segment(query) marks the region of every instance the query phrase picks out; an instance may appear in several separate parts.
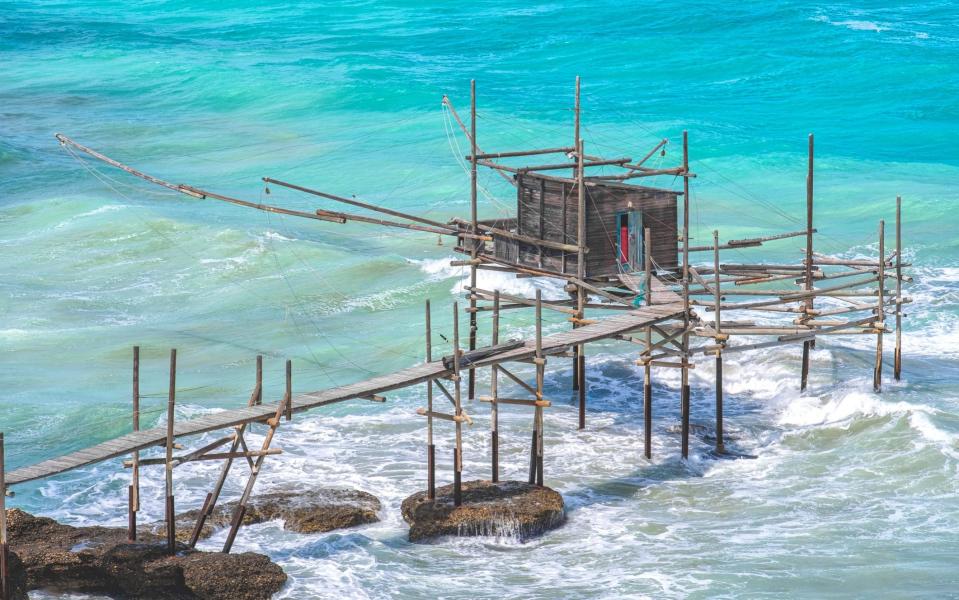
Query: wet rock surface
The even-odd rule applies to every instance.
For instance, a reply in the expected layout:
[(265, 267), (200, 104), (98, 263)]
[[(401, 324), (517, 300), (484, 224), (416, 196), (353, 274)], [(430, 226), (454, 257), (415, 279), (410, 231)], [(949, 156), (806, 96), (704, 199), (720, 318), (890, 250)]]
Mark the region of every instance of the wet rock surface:
[[(377, 522), (381, 503), (375, 496), (366, 492), (347, 488), (325, 488), (303, 492), (298, 491), (267, 493), (254, 496), (249, 500), (242, 524), (247, 525), (279, 519), (284, 520), (284, 529), (299, 533), (318, 533), (370, 523)], [(216, 530), (230, 525), (237, 503), (233, 501), (217, 505), (205, 522), (199, 538), (204, 539), (210, 537)], [(199, 516), (199, 510), (192, 510), (177, 515), (176, 538), (184, 543), (188, 541)], [(140, 529), (148, 535), (165, 536), (165, 523), (159, 522)]]
[(420, 541), (446, 535), (459, 536), (504, 536), (525, 540), (560, 526), (565, 522), (565, 509), (562, 496), (552, 489), (517, 481), (509, 481), (493, 483), (484, 479), (462, 483), (462, 506), (456, 507), (453, 502), (453, 485), (437, 488), (435, 502), (426, 499), (426, 491), (416, 493), (404, 500), (401, 507), (403, 518), (410, 524), (409, 541)]
[(22, 577), (25, 589), (44, 589), (53, 591), (94, 593), (118, 598), (194, 599), (230, 599), (249, 600), (270, 598), (284, 586), (287, 577), (280, 567), (263, 555), (253, 553), (227, 554), (192, 551), (181, 548), (175, 556), (169, 556), (159, 536), (146, 535), (136, 543), (128, 543), (125, 529), (101, 527), (72, 527), (44, 517), (37, 517), (17, 509), (7, 511), (10, 548), (19, 560), (11, 565), (11, 576), (16, 581)]

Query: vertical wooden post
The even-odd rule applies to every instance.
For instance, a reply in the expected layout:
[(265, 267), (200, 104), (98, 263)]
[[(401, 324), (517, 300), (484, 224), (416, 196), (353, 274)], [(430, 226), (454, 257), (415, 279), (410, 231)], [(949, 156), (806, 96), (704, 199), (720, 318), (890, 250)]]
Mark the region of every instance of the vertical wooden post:
[[(491, 480), (494, 484), (499, 481), (498, 426), (498, 369), (495, 363), (491, 367), (491, 386), (490, 390), (491, 400)], [(497, 288), (494, 293), (492, 320), (492, 345), (496, 346), (499, 342), (500, 292)]]
[[(574, 142), (573, 146), (579, 153), (580, 143), (580, 77), (576, 75), (575, 85), (574, 108)], [(572, 389), (577, 392), (580, 386), (579, 377), (579, 371), (580, 367), (579, 358), (579, 346), (574, 346), (572, 362), (573, 369), (572, 382)], [(577, 169), (573, 169), (572, 178), (576, 179), (578, 176), (578, 162)], [(564, 269), (566, 267), (564, 259)], [(572, 325), (575, 329), (576, 324)]]
[[(253, 488), (281, 419), (286, 411), (292, 399), (291, 395), (286, 395), (278, 404), (273, 417), (267, 420), (268, 428), (261, 446), (261, 450), (251, 468), (251, 473), (232, 517), (230, 530), (225, 541), (222, 553), (229, 553), (242, 522)], [(286, 370), (291, 373), (291, 361), (287, 360)]]
[(292, 418), (292, 363), (291, 359), (286, 361), (285, 380), (286, 388), (285, 386), (286, 408), (286, 421), (290, 421)]
[[(723, 373), (722, 350), (717, 348), (716, 353), (715, 373), (716, 377), (716, 405), (715, 409), (716, 415), (716, 452), (720, 454), (724, 453), (724, 445), (723, 420), (724, 416), (723, 395)], [(721, 287), (719, 252), (719, 241), (718, 230), (714, 230), (713, 234), (714, 242), (714, 276), (715, 298), (714, 302), (716, 341), (717, 345), (724, 345), (721, 333)]]
[[(135, 542), (137, 534), (137, 514), (140, 508), (139, 495), (139, 451), (134, 451), (132, 457), (132, 481), (129, 490), (128, 523), (128, 541)], [(135, 432), (139, 431), (140, 420), (139, 391), (139, 346), (133, 346), (133, 367), (132, 400), (133, 407), (132, 418), (132, 430)]]
[(254, 404), (257, 405), (262, 405), (262, 387), (263, 365), (263, 359), (262, 355), (257, 355), (256, 360), (256, 388), (258, 391)]
[[(646, 348), (643, 354), (645, 362), (644, 367), (644, 455), (646, 459), (651, 459), (653, 407), (652, 406), (651, 369), (649, 362), (651, 354), (650, 349), (652, 341), (651, 327), (645, 327), (645, 335)], [(652, 306), (652, 267), (650, 229), (644, 227), (644, 256), (645, 282), (644, 289), (646, 306)]]
[(6, 495), (5, 464), (4, 434), (0, 431), (0, 600), (9, 600), (11, 593), (11, 587), (8, 556), (9, 550), (8, 544), (5, 499)]
[(683, 221), (682, 289), (683, 295), (683, 324), (684, 330), (682, 339), (681, 398), (681, 453), (683, 458), (688, 458), (689, 448), (690, 393), (689, 386), (689, 327), (690, 323), (689, 310), (689, 238), (688, 234), (689, 222), (689, 195), (688, 136), (687, 131), (683, 130), (683, 200), (684, 204)]
[(896, 321), (896, 332), (894, 358), (894, 377), (897, 382), (901, 379), (901, 337), (902, 315), (902, 257), (901, 234), (901, 196), (897, 196), (896, 203), (896, 305), (895, 309)]
[[(811, 132), (808, 137), (808, 153), (806, 187), (807, 221), (804, 285), (805, 291), (811, 291), (813, 287), (813, 201), (814, 179), (814, 137)], [(803, 343), (801, 374), (801, 391), (807, 390), (808, 376), (810, 364), (810, 351), (814, 346), (814, 340), (810, 340)], [(813, 297), (811, 295), (805, 302), (806, 311), (812, 310), (814, 305)], [(805, 312), (801, 322), (809, 320), (809, 313)]]
[[(577, 217), (577, 244), (578, 248), (577, 261), (577, 276), (580, 281), (584, 281), (586, 276), (586, 197), (584, 166), (584, 146), (581, 138), (577, 150), (577, 184), (578, 194)], [(586, 394), (587, 388), (585, 358), (585, 344), (579, 344), (577, 354), (579, 419), (578, 426), (580, 430), (584, 429), (586, 424)], [(577, 317), (582, 320), (585, 315), (586, 291), (583, 287), (577, 285)]]
[[(428, 409), (427, 422), (427, 495), (428, 499), (435, 500), (435, 446), (433, 440), (433, 379), (427, 381), (427, 405)], [(432, 360), (431, 325), (431, 316), (430, 301), (428, 298), (425, 305), (426, 309), (425, 318), (426, 340), (426, 360), (429, 364)]]
[(886, 259), (885, 255), (884, 232), (884, 220), (880, 220), (879, 225), (879, 238), (878, 303), (876, 313), (878, 321), (874, 324), (877, 329), (876, 355), (874, 373), (874, 392), (881, 392), (882, 363), (883, 361), (883, 331), (885, 327), (884, 319), (885, 319), (884, 307), (885, 301), (885, 265)]
[[(543, 393), (546, 361), (543, 355), (542, 346), (542, 306), (541, 289), (536, 289), (536, 304), (535, 317), (536, 321), (535, 338), (535, 347), (536, 351), (534, 360), (536, 367), (536, 397), (537, 403), (545, 398)], [(544, 423), (543, 406), (537, 405), (534, 410), (535, 454), (536, 475), (535, 482), (538, 486), (543, 486), (544, 438)]]
[[(453, 329), (454, 394), (455, 416), (459, 418), (462, 414), (461, 399), (460, 337), (459, 332), (459, 318), (458, 303), (454, 303), (453, 310), (454, 314)], [(454, 505), (459, 507), (462, 503), (462, 424), (458, 418), (455, 422), (454, 474)]]
[(176, 522), (173, 486), (173, 459), (174, 421), (176, 374), (176, 349), (171, 349), (167, 417), (166, 447), (165, 462), (166, 478), (165, 482), (166, 494), (166, 525), (168, 550), (171, 554), (175, 552), (176, 539), (175, 534), (175, 520)]
[[(470, 175), (471, 179), (471, 212), (472, 232), (478, 235), (477, 184), (477, 142), (476, 119), (476, 91), (475, 80), (471, 80), (471, 155), (470, 159), (471, 167)], [(477, 339), (477, 325), (476, 296), (471, 293), (469, 303), (470, 311), (469, 350), (475, 350)], [(476, 261), (478, 254), (480, 241), (473, 239), (471, 243), (470, 285), (473, 290), (477, 285), (477, 268)], [(468, 399), (473, 400), (475, 396), (475, 369), (471, 367), (468, 372)]]

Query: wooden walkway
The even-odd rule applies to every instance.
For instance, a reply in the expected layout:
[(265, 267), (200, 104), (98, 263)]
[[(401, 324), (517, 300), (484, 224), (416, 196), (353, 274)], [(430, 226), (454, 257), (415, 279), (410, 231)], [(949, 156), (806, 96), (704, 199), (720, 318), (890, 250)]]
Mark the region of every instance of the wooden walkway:
[[(135, 451), (163, 445), (166, 440), (166, 426), (130, 433), (85, 449), (15, 470), (6, 474), (6, 484), (10, 486), (48, 477), (99, 462), (129, 455)], [(293, 398), (292, 411), (299, 412), (352, 399), (360, 399), (452, 375), (452, 369), (445, 368), (442, 361), (434, 361), (344, 386), (298, 395)], [(609, 338), (653, 324), (682, 316), (682, 305), (674, 303), (645, 307), (627, 312), (566, 332), (544, 337), (542, 341), (544, 354), (560, 353), (573, 346)], [(247, 423), (261, 422), (273, 417), (277, 411), (277, 404), (256, 406), (224, 411), (174, 423), (174, 438), (205, 433)], [(535, 341), (529, 340), (520, 347), (511, 349), (476, 360), (471, 366), (480, 367), (506, 362), (531, 359), (535, 352)]]

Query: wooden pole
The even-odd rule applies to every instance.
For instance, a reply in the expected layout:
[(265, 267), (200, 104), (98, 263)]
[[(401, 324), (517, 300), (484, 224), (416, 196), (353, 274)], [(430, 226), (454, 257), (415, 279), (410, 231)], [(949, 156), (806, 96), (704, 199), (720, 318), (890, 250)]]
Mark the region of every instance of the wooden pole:
[[(471, 210), (472, 232), (478, 235), (477, 185), (477, 153), (476, 110), (476, 91), (475, 80), (471, 80), (471, 167), (470, 175), (471, 181)], [(475, 350), (477, 341), (477, 323), (476, 300), (471, 296), (469, 305), (470, 311), (469, 351)], [(474, 239), (471, 244), (470, 284), (474, 289), (477, 285), (477, 268), (476, 263), (481, 242)], [(468, 399), (473, 400), (475, 396), (475, 369), (470, 368), (468, 374)]]
[[(491, 480), (494, 484), (499, 481), (498, 427), (498, 368), (496, 364), (491, 365), (491, 386), (490, 390), (491, 402), (491, 471)], [(494, 293), (492, 321), (492, 345), (496, 346), (499, 342), (500, 295), (498, 288)]]
[(885, 270), (885, 252), (884, 235), (885, 227), (884, 220), (880, 220), (879, 225), (879, 273), (878, 286), (879, 290), (878, 301), (878, 305), (876, 311), (877, 321), (875, 325), (877, 332), (876, 355), (874, 373), (874, 392), (881, 392), (882, 365), (883, 359), (883, 335), (885, 314), (884, 309), (885, 296), (884, 292)]
[(262, 387), (263, 365), (263, 359), (262, 355), (257, 355), (256, 360), (256, 389), (258, 392), (254, 402), (255, 405), (262, 405)]
[[(724, 443), (723, 422), (724, 414), (722, 349), (718, 349), (716, 353), (715, 373), (716, 377), (716, 434), (716, 452), (720, 454), (724, 453)], [(719, 254), (719, 241), (718, 230), (714, 230), (713, 234), (714, 240), (714, 260), (715, 322), (714, 327), (717, 335), (716, 339), (717, 345), (723, 345), (721, 330), (721, 290)]]
[(173, 459), (174, 421), (176, 374), (176, 349), (171, 349), (170, 359), (169, 385), (167, 415), (166, 448), (165, 462), (166, 476), (165, 482), (166, 494), (166, 519), (167, 541), (168, 550), (171, 554), (175, 553), (175, 519), (176, 521), (173, 486)]
[[(454, 397), (455, 417), (462, 416), (461, 395), (460, 341), (459, 330), (459, 319), (458, 302), (455, 302), (453, 308), (453, 331)], [(455, 422), (454, 474), (454, 505), (459, 507), (462, 503), (462, 423), (458, 418)]]
[(687, 131), (683, 130), (683, 167), (684, 171), (683, 182), (683, 201), (684, 205), (683, 218), (683, 253), (682, 260), (683, 322), (684, 332), (682, 337), (681, 400), (681, 452), (683, 459), (688, 458), (689, 446), (690, 393), (689, 386), (689, 330), (690, 321), (689, 314), (689, 240), (688, 236), (689, 218), (689, 195), (688, 136)]
[[(536, 401), (543, 401), (543, 392), (546, 360), (543, 355), (542, 342), (542, 306), (541, 289), (536, 289), (536, 306), (535, 317), (536, 321), (535, 338), (535, 356), (534, 360), (536, 367)], [(543, 486), (543, 465), (544, 443), (543, 428), (544, 424), (543, 413), (543, 407), (537, 404), (534, 410), (535, 452), (536, 477), (535, 484)]]
[[(139, 495), (139, 451), (134, 451), (132, 457), (132, 482), (129, 489), (128, 528), (128, 541), (135, 542), (137, 534), (137, 514), (140, 508)], [(133, 367), (132, 400), (133, 407), (132, 420), (132, 430), (138, 433), (140, 424), (139, 366), (139, 346), (133, 346)]]
[[(429, 500), (435, 500), (435, 447), (433, 439), (433, 391), (433, 381), (431, 379), (426, 381), (427, 387), (427, 404), (428, 408), (427, 423), (427, 477), (428, 481), (427, 492), (427, 496)], [(426, 299), (426, 310), (425, 317), (426, 339), (426, 362), (432, 362), (431, 323), (431, 317), (430, 300)]]
[(896, 324), (895, 353), (894, 351), (894, 377), (897, 382), (901, 379), (901, 338), (902, 316), (902, 257), (901, 234), (901, 196), (897, 196), (896, 203), (896, 304), (895, 308)]
[(292, 360), (286, 360), (285, 379), (286, 416), (286, 421), (289, 422), (292, 418)]
[[(577, 245), (579, 249), (577, 261), (577, 278), (581, 281), (585, 280), (586, 272), (586, 205), (584, 173), (584, 146), (581, 138), (578, 147), (577, 190), (578, 194), (577, 217)], [(579, 344), (576, 353), (578, 376), (578, 393), (579, 417), (578, 426), (580, 430), (585, 429), (586, 421), (586, 394), (587, 388), (585, 358), (585, 345)], [(585, 316), (586, 292), (583, 286), (577, 284), (577, 317), (582, 320)]]
[(5, 504), (6, 490), (5, 465), (4, 434), (0, 431), (0, 600), (9, 600), (12, 592), (11, 587), (8, 556), (9, 552), (7, 533), (6, 511)]
[[(650, 350), (652, 343), (652, 327), (645, 327), (645, 333), (646, 349), (643, 354), (645, 362), (644, 367), (644, 455), (647, 460), (651, 459), (652, 435), (652, 420), (653, 416), (651, 380), (651, 366), (649, 362)], [(651, 233), (649, 228), (644, 228), (644, 257), (645, 281), (644, 290), (646, 306), (652, 306), (652, 288)]]
[[(580, 148), (580, 78), (578, 75), (575, 81), (574, 108), (574, 142), (573, 147), (575, 152), (579, 153)], [(579, 377), (579, 346), (575, 346), (572, 352), (573, 356), (572, 361), (573, 370), (572, 381), (572, 389), (577, 392), (580, 386)], [(578, 175), (578, 169), (573, 169), (572, 178), (576, 179)], [(573, 327), (578, 327), (574, 322)]]
[[(808, 151), (806, 189), (807, 210), (806, 247), (804, 282), (804, 287), (807, 292), (813, 290), (813, 235), (814, 231), (813, 224), (814, 162), (814, 137), (811, 132), (808, 137)], [(801, 391), (807, 390), (808, 376), (810, 364), (810, 352), (814, 345), (814, 340), (808, 340), (803, 343), (801, 374)], [(805, 310), (810, 311), (814, 308), (814, 297), (809, 296), (805, 303)], [(808, 311), (803, 318), (808, 321)]]

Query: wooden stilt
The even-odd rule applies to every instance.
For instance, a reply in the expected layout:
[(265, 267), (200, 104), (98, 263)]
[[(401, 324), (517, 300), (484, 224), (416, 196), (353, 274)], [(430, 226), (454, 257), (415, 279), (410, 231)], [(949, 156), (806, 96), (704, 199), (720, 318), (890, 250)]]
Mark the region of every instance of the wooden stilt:
[[(471, 132), (470, 136), (471, 146), (470, 162), (471, 166), (470, 176), (471, 182), (471, 211), (472, 233), (478, 234), (477, 189), (477, 153), (476, 110), (476, 91), (475, 80), (471, 80)], [(477, 334), (477, 324), (476, 301), (471, 293), (469, 306), (470, 310), (469, 351), (476, 350)], [(476, 240), (471, 240), (470, 288), (477, 287), (477, 268), (476, 264), (480, 242)], [(475, 369), (470, 368), (468, 372), (468, 399), (472, 401), (475, 397)]]
[[(810, 292), (813, 288), (813, 236), (814, 232), (813, 221), (814, 159), (814, 137), (811, 132), (808, 137), (808, 153), (806, 187), (806, 207), (807, 211), (806, 246), (804, 277), (804, 290)], [(810, 363), (810, 351), (814, 346), (814, 339), (803, 342), (801, 374), (800, 386), (802, 392), (807, 388)], [(811, 294), (805, 301), (805, 312), (803, 322), (808, 321), (808, 312), (814, 309), (814, 299)]]
[[(274, 417), (267, 421), (268, 428), (261, 446), (261, 451), (257, 456), (243, 492), (234, 513), (231, 523), (231, 527), (224, 545), (222, 552), (229, 554), (243, 519), (254, 485), (267, 455), (274, 436), (281, 419), (287, 410), (288, 405), (293, 399), (288, 392), (278, 404)], [(286, 364), (287, 371), (291, 372), (291, 361), (288, 360)]]
[[(139, 451), (134, 451), (132, 457), (132, 467), (131, 484), (129, 488), (129, 496), (128, 541), (135, 542), (137, 538), (137, 515), (140, 506), (139, 497)], [(133, 346), (133, 367), (132, 400), (133, 407), (132, 420), (132, 429), (135, 433), (140, 430), (139, 381), (139, 346)]]
[[(243, 424), (235, 427), (234, 438), (217, 480), (213, 489), (206, 497), (191, 534), (189, 547), (194, 549), (199, 539), (205, 522), (213, 512), (233, 463), (233, 458), (242, 444), (244, 451), (248, 451), (242, 440), (248, 424)], [(250, 407), (260, 404), (262, 400), (262, 356), (257, 355), (256, 383), (247, 404)]]
[[(543, 389), (544, 385), (546, 359), (543, 355), (542, 344), (542, 306), (541, 289), (536, 289), (536, 306), (535, 317), (536, 321), (535, 336), (535, 347), (536, 351), (534, 361), (536, 368), (536, 400), (540, 401), (544, 399)], [(534, 410), (536, 484), (542, 486), (543, 482), (544, 436), (543, 427), (544, 429), (543, 407), (537, 404)]]
[(10, 580), (9, 565), (8, 555), (9, 551), (7, 532), (6, 510), (5, 506), (6, 490), (4, 434), (0, 431), (0, 600), (9, 600), (12, 592), (12, 584)]
[(879, 272), (878, 285), (879, 289), (878, 300), (878, 306), (875, 313), (877, 317), (877, 321), (875, 326), (877, 331), (876, 354), (873, 383), (875, 392), (881, 392), (883, 353), (883, 335), (885, 314), (884, 309), (885, 294), (884, 292), (885, 270), (885, 263), (886, 259), (885, 254), (884, 231), (885, 233), (884, 220), (880, 220), (879, 225)]
[[(720, 454), (724, 453), (724, 442), (723, 423), (724, 415), (722, 349), (716, 351), (715, 373), (716, 377), (716, 404), (715, 409), (716, 417), (716, 452)], [(714, 288), (715, 295), (714, 302), (716, 341), (717, 345), (724, 345), (721, 329), (721, 290), (719, 254), (719, 241), (718, 230), (714, 230), (713, 234), (714, 240)]]
[[(458, 303), (454, 303), (453, 312), (454, 312), (453, 329), (454, 397), (455, 417), (462, 417), (461, 396), (461, 358), (459, 328), (459, 318)], [(462, 472), (462, 424), (460, 419), (454, 421), (455, 431), (454, 468), (454, 506), (460, 506), (462, 502), (461, 476)]]
[[(579, 154), (580, 148), (580, 77), (577, 76), (575, 82), (574, 109), (574, 142), (573, 147)], [(579, 356), (580, 346), (574, 346), (572, 350), (572, 391), (579, 391), (580, 387), (580, 365)], [(579, 429), (585, 428), (585, 420), (584, 415), (580, 417)], [(579, 175), (579, 168), (573, 170), (572, 176), (575, 180)], [(581, 260), (581, 255), (577, 254), (579, 260)], [(582, 319), (582, 314), (577, 316)], [(573, 327), (577, 326), (574, 322)], [(582, 280), (582, 276), (578, 279)]]
[(902, 257), (901, 234), (901, 196), (897, 196), (896, 201), (896, 304), (895, 308), (896, 326), (896, 332), (894, 358), (894, 377), (897, 382), (901, 379), (901, 338), (902, 316)]
[(176, 349), (171, 349), (170, 360), (169, 387), (167, 417), (166, 448), (165, 462), (166, 476), (165, 484), (166, 490), (166, 529), (168, 550), (171, 554), (175, 552), (176, 539), (175, 534), (175, 520), (176, 522), (173, 486), (173, 462), (174, 422), (176, 371)]
[[(652, 343), (652, 331), (651, 327), (645, 327), (645, 338), (646, 348), (642, 354), (645, 361), (644, 368), (644, 455), (647, 460), (651, 459), (652, 453), (652, 421), (653, 417), (651, 379), (651, 366), (649, 362), (650, 350)], [(645, 306), (652, 306), (652, 283), (651, 232), (649, 228), (644, 228), (644, 284)]]
[[(435, 500), (435, 446), (433, 440), (433, 392), (433, 382), (431, 379), (426, 381), (427, 389), (427, 405), (428, 409), (427, 422), (427, 496), (430, 500)], [(431, 319), (430, 299), (426, 299), (426, 306), (425, 322), (426, 334), (426, 362), (432, 362)]]
[[(498, 424), (498, 366), (494, 363), (491, 367), (491, 382), (490, 386), (491, 406), (491, 481), (495, 483), (499, 481)], [(492, 319), (492, 345), (496, 346), (499, 342), (500, 295), (499, 290), (495, 290), (494, 295)]]
[(689, 239), (688, 234), (689, 220), (688, 133), (683, 131), (683, 186), (684, 190), (683, 199), (684, 206), (683, 217), (683, 227), (682, 278), (683, 322), (684, 332), (682, 337), (681, 398), (681, 454), (684, 459), (689, 457), (689, 429), (690, 409), (689, 378), (689, 328), (690, 324), (689, 307)]

